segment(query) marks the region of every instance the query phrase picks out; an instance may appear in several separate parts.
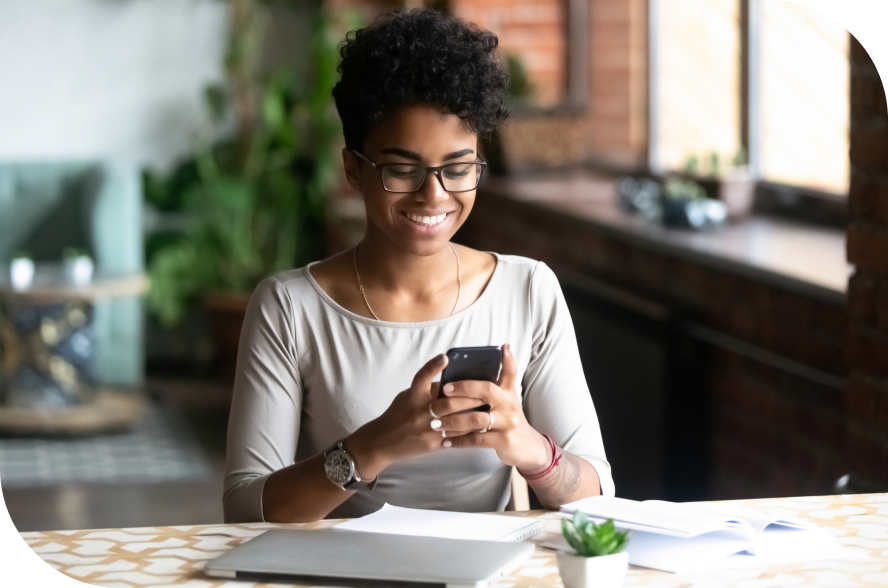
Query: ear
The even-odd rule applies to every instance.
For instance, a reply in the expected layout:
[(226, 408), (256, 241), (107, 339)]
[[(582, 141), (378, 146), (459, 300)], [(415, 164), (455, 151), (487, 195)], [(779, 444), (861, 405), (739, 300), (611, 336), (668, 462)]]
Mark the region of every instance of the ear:
[(349, 148), (346, 147), (341, 150), (343, 161), (343, 165), (346, 177), (349, 184), (355, 190), (360, 191), (359, 163), (358, 158), (353, 154)]

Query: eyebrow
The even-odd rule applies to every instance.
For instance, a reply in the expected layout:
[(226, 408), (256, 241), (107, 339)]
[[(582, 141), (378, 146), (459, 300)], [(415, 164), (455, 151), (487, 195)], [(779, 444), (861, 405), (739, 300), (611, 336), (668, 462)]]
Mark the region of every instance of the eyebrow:
[[(389, 148), (381, 151), (380, 154), (392, 154), (417, 161), (422, 161), (422, 157), (418, 154), (413, 152), (397, 148)], [(474, 153), (474, 150), (470, 149), (465, 149), (447, 154), (443, 159), (445, 161), (469, 155)]]

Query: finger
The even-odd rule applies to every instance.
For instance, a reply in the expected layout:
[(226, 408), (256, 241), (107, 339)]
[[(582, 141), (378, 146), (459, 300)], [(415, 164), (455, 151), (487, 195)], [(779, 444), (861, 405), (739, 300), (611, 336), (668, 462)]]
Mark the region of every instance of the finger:
[(475, 432), (471, 433), (447, 438), (451, 443), (450, 447), (455, 448), (479, 447), (492, 448), (496, 443), (496, 435), (489, 433), (479, 433)]
[(502, 390), (514, 391), (517, 378), (517, 363), (512, 352), (511, 345), (507, 343), (503, 345), (503, 362), (502, 369), (499, 380), (497, 383)]
[(457, 397), (449, 398), (445, 397), (431, 402), (431, 409), (437, 416), (441, 417), (482, 406), (487, 403), (479, 398)]
[(447, 364), (447, 358), (445, 354), (439, 354), (426, 363), (416, 374), (411, 385), (411, 391), (415, 394), (431, 398), (431, 393), (432, 381), (444, 368)]
[(496, 385), (490, 382), (466, 380), (447, 384), (442, 389), (446, 397), (452, 398), (459, 397), (467, 397), (482, 400), (484, 404), (491, 404), (491, 400), (494, 393), (493, 390), (497, 389)]
[(456, 414), (440, 418), (441, 424), (437, 429), (444, 429), (449, 435), (451, 431), (455, 433), (461, 432), (478, 431), (488, 428), (492, 420), (489, 413), (485, 412), (468, 412), (470, 413)]

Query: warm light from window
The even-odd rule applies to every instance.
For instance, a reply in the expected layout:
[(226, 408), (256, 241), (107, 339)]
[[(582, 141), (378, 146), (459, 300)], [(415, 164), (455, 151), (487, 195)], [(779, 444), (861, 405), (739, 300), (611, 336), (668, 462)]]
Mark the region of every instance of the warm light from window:
[(763, 0), (761, 27), (761, 95), (760, 162), (762, 179), (808, 187), (841, 194), (847, 194), (849, 179), (848, 135), (849, 113), (849, 86), (848, 32), (820, 13), (799, 5), (779, 0)]
[(655, 115), (657, 140), (654, 149), (654, 164), (665, 170), (683, 170), (689, 157), (696, 156), (701, 163), (700, 172), (705, 173), (712, 153), (718, 153), (720, 162), (729, 163), (741, 146), (740, 127), (740, 49), (739, 2), (735, 0), (659, 0), (657, 11), (653, 67), (657, 68)]

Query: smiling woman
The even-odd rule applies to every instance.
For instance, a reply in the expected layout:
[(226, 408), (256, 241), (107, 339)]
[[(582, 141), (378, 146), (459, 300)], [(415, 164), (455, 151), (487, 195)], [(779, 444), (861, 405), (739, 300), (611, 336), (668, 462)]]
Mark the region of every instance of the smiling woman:
[[(243, 328), (229, 429), (225, 504), (226, 520), (296, 522), (366, 515), (387, 503), (410, 507), (468, 511), (502, 510), (508, 501), (512, 466), (517, 468), (547, 507), (614, 490), (595, 412), (582, 370), (573, 329), (558, 282), (549, 267), (529, 259), (477, 251), (449, 242), (471, 212), (485, 164), (477, 153), (479, 136), (492, 132), (506, 117), (503, 96), (506, 80), (496, 49), (496, 35), (429, 9), (392, 14), (348, 37), (342, 48), (341, 79), (333, 91), (344, 129), (343, 165), (349, 184), (364, 196), (367, 230), (357, 248), (265, 280), (254, 292)], [(436, 380), (449, 361), (443, 353), (450, 347), (502, 346), (502, 367), (498, 382), (456, 381), (441, 387)]]

